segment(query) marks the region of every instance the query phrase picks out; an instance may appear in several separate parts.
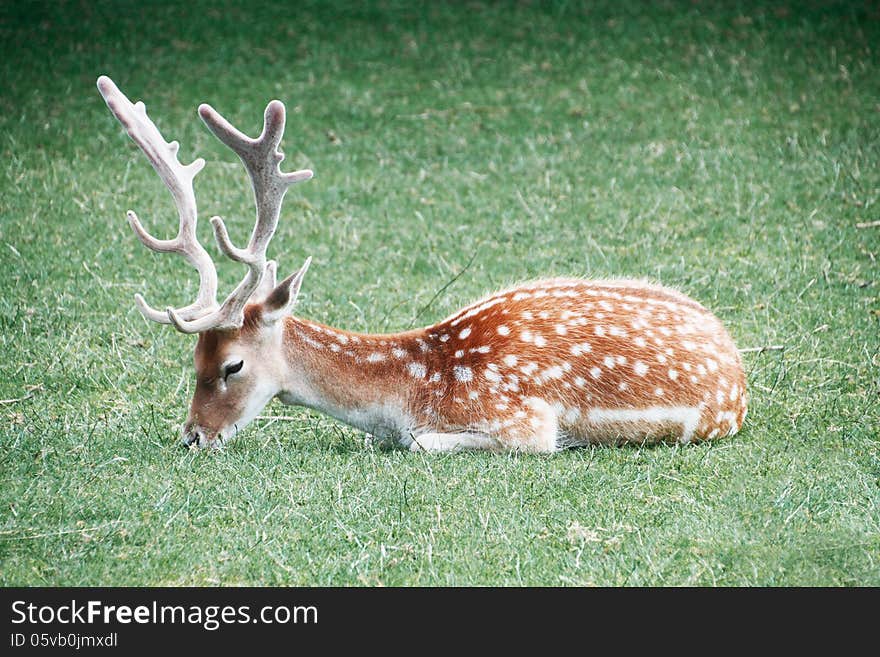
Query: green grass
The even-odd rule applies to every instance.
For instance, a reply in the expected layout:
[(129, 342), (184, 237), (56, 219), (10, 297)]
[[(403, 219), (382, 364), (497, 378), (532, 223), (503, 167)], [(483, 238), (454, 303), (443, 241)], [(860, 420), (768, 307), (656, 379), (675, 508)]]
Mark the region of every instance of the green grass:
[[(435, 3), (266, 3), (211, 3), (46, 2), (0, 4), (0, 585), (355, 584), (880, 585), (880, 228), (855, 225), (880, 219), (880, 16), (874, 3), (792, 3), (773, 9), (747, 2)], [(256, 132), (265, 102), (277, 96), (290, 107), (286, 144), (289, 168), (311, 166), (317, 177), (290, 193), (271, 252), (286, 273), (314, 255), (299, 313), (355, 331), (389, 331), (432, 322), (491, 289), (537, 275), (646, 276), (683, 289), (719, 314), (741, 347), (784, 345), (785, 350), (745, 355), (752, 401), (745, 431), (733, 438), (691, 447), (578, 449), (547, 457), (474, 453), (428, 456), (365, 448), (358, 433), (317, 414), (273, 404), (266, 411), (295, 419), (257, 422), (222, 453), (185, 452), (176, 442), (192, 386), (192, 338), (142, 320), (131, 299), (138, 290), (157, 306), (194, 299), (198, 279), (175, 258), (151, 255), (131, 234), (123, 215), (131, 207), (156, 234), (172, 234), (177, 219), (166, 191), (107, 110), (93, 84), (105, 72), (132, 98), (143, 98), (165, 137), (181, 140), (184, 162), (200, 154), (210, 163), (197, 181), (203, 243), (216, 255), (206, 217), (221, 213), (238, 243), (249, 231), (253, 211), (245, 174), (196, 118), (197, 103), (210, 102), (245, 131)], [(243, 271), (218, 257), (222, 286), (227, 291)]]

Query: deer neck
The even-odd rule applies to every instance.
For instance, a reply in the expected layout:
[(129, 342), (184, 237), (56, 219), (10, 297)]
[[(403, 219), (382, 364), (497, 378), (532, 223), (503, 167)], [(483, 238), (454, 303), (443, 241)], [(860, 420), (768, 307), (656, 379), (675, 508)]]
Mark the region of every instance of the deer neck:
[(283, 403), (306, 406), (320, 411), (376, 436), (394, 438), (406, 433), (414, 424), (408, 409), (418, 392), (418, 374), (425, 374), (413, 356), (425, 356), (427, 344), (423, 329), (394, 334), (359, 334), (334, 328), (310, 321), (289, 316), (285, 323), (283, 341), (288, 371), (279, 397)]

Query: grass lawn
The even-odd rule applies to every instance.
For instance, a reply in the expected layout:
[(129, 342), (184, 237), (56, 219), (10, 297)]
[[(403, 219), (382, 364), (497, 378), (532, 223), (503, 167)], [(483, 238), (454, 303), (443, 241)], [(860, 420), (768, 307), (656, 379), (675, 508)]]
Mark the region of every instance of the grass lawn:
[[(210, 2), (7, 2), (0, 10), (0, 585), (447, 585), (880, 585), (880, 276), (880, 98), (880, 14), (875, 3), (657, 2), (349, 3)], [(288, 105), (287, 168), (313, 167), (316, 178), (291, 190), (270, 252), (285, 275), (314, 255), (298, 313), (350, 330), (384, 332), (431, 323), (495, 287), (538, 276), (649, 277), (684, 290), (720, 315), (742, 349), (781, 344), (785, 349), (745, 354), (752, 403), (744, 431), (733, 438), (687, 447), (574, 449), (550, 457), (470, 453), (430, 456), (366, 448), (359, 433), (318, 414), (273, 403), (264, 412), (286, 418), (259, 420), (220, 453), (184, 451), (177, 438), (193, 386), (192, 337), (143, 321), (131, 298), (139, 290), (156, 306), (193, 300), (198, 277), (177, 258), (152, 254), (134, 238), (123, 213), (132, 208), (155, 234), (172, 236), (177, 220), (172, 202), (153, 171), (111, 116), (94, 86), (99, 74), (109, 74), (132, 99), (143, 99), (166, 138), (180, 140), (183, 162), (203, 155), (209, 164), (196, 181), (202, 240), (217, 259), (223, 295), (244, 270), (219, 256), (206, 218), (220, 213), (239, 244), (253, 225), (251, 191), (239, 162), (200, 124), (195, 107), (208, 101), (246, 132), (257, 132), (267, 100), (278, 97)]]

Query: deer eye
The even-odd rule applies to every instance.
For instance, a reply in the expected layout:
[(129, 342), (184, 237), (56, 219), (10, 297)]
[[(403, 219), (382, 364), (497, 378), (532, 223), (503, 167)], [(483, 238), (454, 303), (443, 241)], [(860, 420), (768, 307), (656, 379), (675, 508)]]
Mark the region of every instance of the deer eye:
[(227, 365), (224, 368), (224, 372), (223, 376), (225, 381), (231, 374), (234, 374), (238, 372), (243, 368), (243, 360), (236, 363)]

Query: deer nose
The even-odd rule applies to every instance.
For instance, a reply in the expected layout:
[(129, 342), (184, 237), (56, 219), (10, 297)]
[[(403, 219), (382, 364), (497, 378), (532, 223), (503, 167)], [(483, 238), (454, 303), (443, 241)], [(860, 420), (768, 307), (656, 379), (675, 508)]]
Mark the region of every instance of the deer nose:
[(204, 429), (193, 423), (187, 423), (183, 429), (181, 442), (184, 446), (189, 447), (194, 445), (201, 446), (205, 444), (207, 439), (207, 435)]

